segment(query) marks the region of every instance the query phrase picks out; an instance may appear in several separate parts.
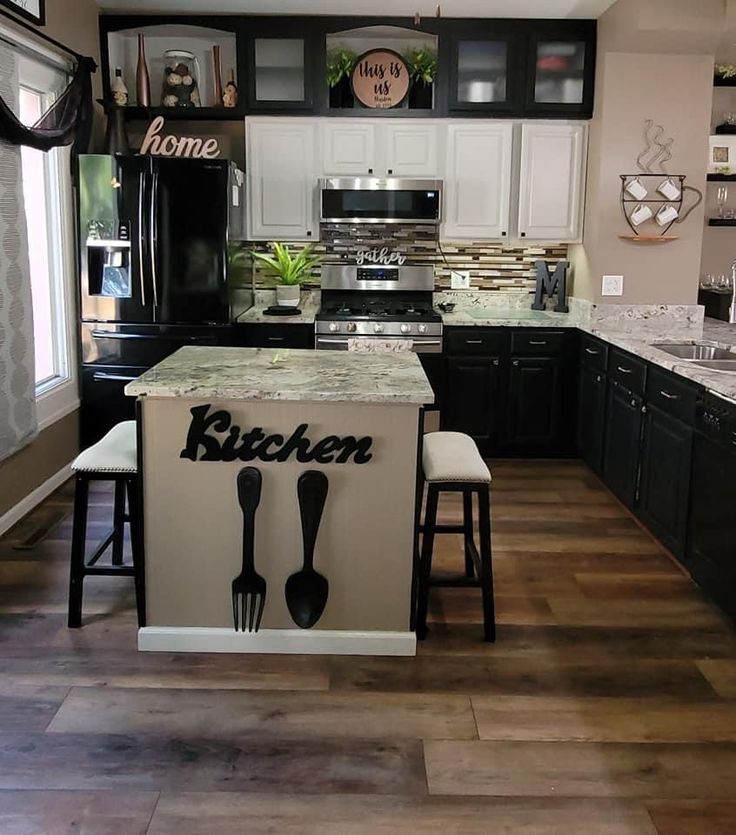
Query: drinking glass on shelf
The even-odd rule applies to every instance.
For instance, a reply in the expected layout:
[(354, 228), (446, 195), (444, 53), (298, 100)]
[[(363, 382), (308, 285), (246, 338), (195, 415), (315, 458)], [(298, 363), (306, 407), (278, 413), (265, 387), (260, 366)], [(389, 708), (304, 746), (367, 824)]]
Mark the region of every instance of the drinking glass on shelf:
[(717, 284), (717, 288), (723, 290), (728, 289), (729, 285), (729, 279), (725, 274), (721, 274), (718, 279)]
[(714, 276), (709, 273), (705, 273), (701, 278), (700, 286), (704, 289), (711, 289), (714, 284)]
[(724, 208), (728, 198), (728, 190), (726, 186), (720, 186), (717, 190), (718, 217), (723, 219), (724, 215)]
[(725, 123), (730, 126), (736, 126), (736, 113), (732, 112), (728, 112), (724, 114), (725, 119)]

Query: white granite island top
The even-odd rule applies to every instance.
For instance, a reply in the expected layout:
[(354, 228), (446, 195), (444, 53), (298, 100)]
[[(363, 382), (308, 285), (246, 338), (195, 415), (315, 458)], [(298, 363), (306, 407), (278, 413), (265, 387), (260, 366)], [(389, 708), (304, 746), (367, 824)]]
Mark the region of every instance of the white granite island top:
[(130, 396), (147, 396), (161, 398), (264, 400), (316, 402), (378, 403), (387, 404), (429, 404), (435, 399), (432, 390), (416, 353), (375, 354), (308, 350), (185, 346), (126, 386), (125, 393)]

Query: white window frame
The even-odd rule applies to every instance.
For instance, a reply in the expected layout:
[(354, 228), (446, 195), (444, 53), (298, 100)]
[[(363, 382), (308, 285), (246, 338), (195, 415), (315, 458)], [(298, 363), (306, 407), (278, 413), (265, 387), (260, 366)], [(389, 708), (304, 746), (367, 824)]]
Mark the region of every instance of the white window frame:
[[(62, 278), (51, 287), (55, 342), (63, 342), (63, 350), (57, 345), (58, 375), (36, 385), (36, 401), (39, 430), (44, 429), (79, 408), (79, 399), (76, 318), (76, 274), (74, 208), (70, 170), (71, 152), (69, 148), (59, 148), (45, 155), (45, 162), (47, 183), (56, 183), (47, 205), (48, 228), (57, 229), (61, 247), (59, 252), (50, 240), (49, 264), (53, 266), (53, 273)], [(21, 86), (43, 94), (43, 110), (47, 109), (56, 97), (48, 90), (59, 87), (59, 74), (67, 75), (70, 67), (59, 57), (26, 43), (14, 33), (7, 38), (18, 44), (19, 81)]]

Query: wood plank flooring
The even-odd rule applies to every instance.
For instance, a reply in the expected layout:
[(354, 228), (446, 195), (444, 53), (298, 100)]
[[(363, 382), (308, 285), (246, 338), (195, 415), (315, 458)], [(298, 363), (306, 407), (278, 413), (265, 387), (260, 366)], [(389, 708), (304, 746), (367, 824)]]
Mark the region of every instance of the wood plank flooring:
[[(131, 581), (93, 577), (86, 580), (83, 630), (65, 628), (72, 493), (68, 484), (0, 541), (0, 835), (232, 835), (634, 835), (733, 835), (736, 831), (736, 630), (584, 466), (577, 462), (503, 461), (493, 464), (494, 559), (499, 627), (495, 646), (481, 642), (479, 594), (474, 590), (434, 590), (430, 607), (430, 635), (415, 659), (387, 658), (138, 654)], [(461, 537), (449, 535), (437, 543), (436, 570), (450, 571), (463, 565)], [(91, 531), (100, 538), (107, 529), (112, 493), (103, 486), (92, 494)], [(451, 499), (441, 505), (442, 520), (459, 520), (460, 505)], [(50, 530), (34, 545), (35, 531)]]

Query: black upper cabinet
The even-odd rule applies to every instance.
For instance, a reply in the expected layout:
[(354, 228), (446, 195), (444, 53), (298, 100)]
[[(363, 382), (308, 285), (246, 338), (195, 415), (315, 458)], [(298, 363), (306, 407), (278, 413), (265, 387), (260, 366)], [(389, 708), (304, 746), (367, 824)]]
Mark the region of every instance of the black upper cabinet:
[(555, 21), (534, 28), (528, 35), (526, 47), (527, 64), (525, 76), (526, 85), (523, 108), (525, 113), (530, 115), (591, 118), (593, 112), (596, 48), (595, 21), (571, 21), (563, 24)]
[(524, 70), (523, 53), (524, 36), (519, 27), (512, 22), (491, 22), (483, 24), (466, 23), (453, 27), (447, 38), (450, 48), (445, 52), (448, 108), (450, 112), (459, 111), (464, 115), (474, 113), (486, 115), (506, 115), (519, 111), (522, 102), (523, 88), (522, 79)]
[[(190, 119), (230, 119), (250, 113), (345, 115), (388, 118), (405, 117), (530, 117), (591, 118), (593, 109), (596, 43), (596, 20), (421, 19), (418, 29), (430, 38), (436, 38), (438, 62), (431, 107), (404, 105), (388, 110), (353, 107), (330, 107), (326, 73), (327, 40), (337, 42), (339, 32), (382, 26), (416, 29), (412, 18), (376, 17), (222, 15), (208, 17), (180, 15), (101, 15), (100, 22), (103, 80), (106, 101), (110, 99), (110, 33), (153, 26), (187, 27), (204, 25), (237, 36), (237, 79), (241, 95), (236, 110), (210, 107), (193, 108), (185, 114)], [(149, 118), (151, 111), (130, 106), (128, 117)], [(134, 67), (129, 67), (128, 87), (134, 92)], [(151, 76), (154, 97), (160, 81)], [(148, 55), (151, 67), (161, 56)], [(183, 114), (171, 111), (172, 118)]]

